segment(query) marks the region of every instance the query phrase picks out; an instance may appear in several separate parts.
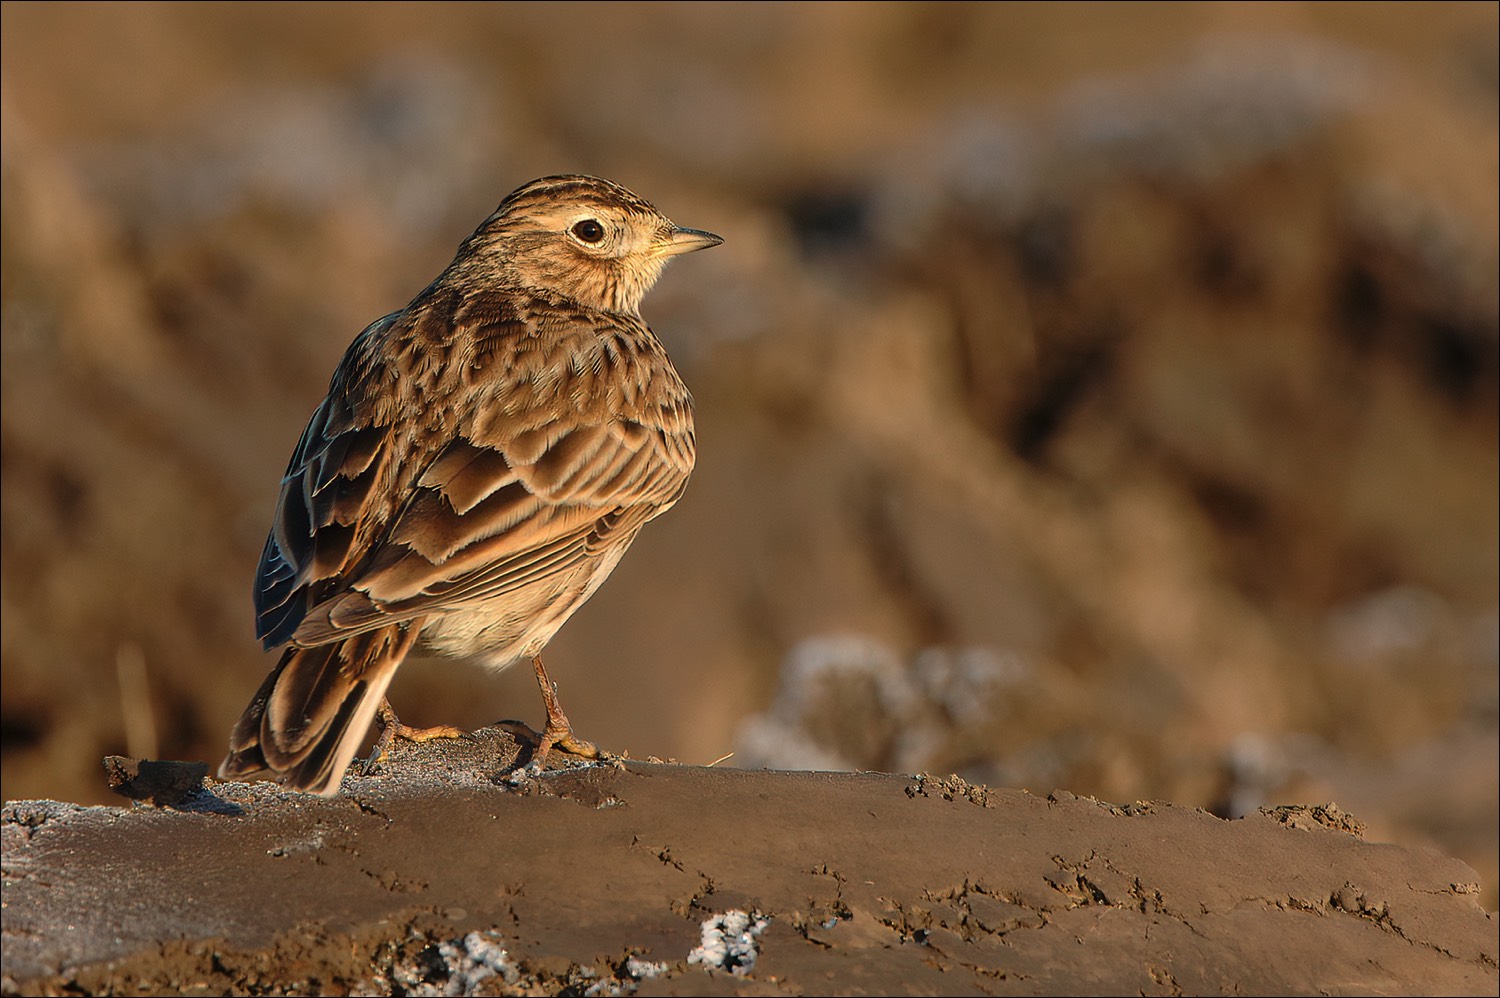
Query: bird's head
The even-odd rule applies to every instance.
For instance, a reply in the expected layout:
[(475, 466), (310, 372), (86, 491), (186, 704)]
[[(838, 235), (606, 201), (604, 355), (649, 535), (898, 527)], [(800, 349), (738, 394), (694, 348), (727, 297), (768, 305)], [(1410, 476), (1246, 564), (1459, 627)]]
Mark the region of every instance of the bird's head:
[(720, 244), (722, 238), (709, 232), (677, 226), (650, 204), (620, 185), (590, 176), (564, 175), (535, 180), (512, 192), (464, 244), (456, 262), (470, 272), (476, 267), (492, 280), (561, 295), (591, 308), (634, 315), (670, 257)]

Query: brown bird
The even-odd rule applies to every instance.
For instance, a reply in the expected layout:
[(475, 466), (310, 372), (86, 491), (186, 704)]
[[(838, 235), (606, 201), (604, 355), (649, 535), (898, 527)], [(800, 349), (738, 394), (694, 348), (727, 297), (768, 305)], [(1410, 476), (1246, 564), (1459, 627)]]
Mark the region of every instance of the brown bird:
[(407, 306), (370, 324), (347, 350), (290, 460), (255, 582), (256, 630), (266, 649), (286, 648), (235, 727), (220, 776), (272, 778), (299, 789), (332, 795), (374, 718), (384, 728), (377, 752), (395, 735), (424, 737), (398, 723), (384, 696), (397, 667), (414, 646), (500, 668), (530, 657), (549, 717), (532, 761), (538, 766), (553, 746), (597, 758), (595, 746), (575, 738), (539, 656), (546, 643), (612, 571), (643, 525), (679, 500), (695, 463), (692, 398), (638, 308), (670, 257), (721, 244), (719, 235), (677, 226), (648, 203), (617, 184), (588, 176), (553, 176), (530, 182), (509, 195), (462, 245), (448, 268)]

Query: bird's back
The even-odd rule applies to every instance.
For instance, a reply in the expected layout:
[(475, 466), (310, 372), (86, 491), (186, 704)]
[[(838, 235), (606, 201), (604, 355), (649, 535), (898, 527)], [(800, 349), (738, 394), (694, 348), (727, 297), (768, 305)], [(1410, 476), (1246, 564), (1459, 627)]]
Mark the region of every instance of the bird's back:
[[(515, 291), (452, 297), (435, 288), (404, 311), (375, 324), (355, 341), (338, 369), (329, 396), (310, 421), (283, 484), (276, 520), (259, 568), (256, 591), (259, 626), (266, 643), (319, 644), (400, 620), (465, 612), (484, 602), (497, 620), (480, 641), (491, 647), (506, 645), (502, 618), (534, 619), (550, 600), (579, 603), (603, 565), (598, 553), (622, 550), (643, 523), (673, 505), (685, 486), (696, 457), (691, 397), (654, 334), (638, 319)], [(439, 646), (456, 655), (476, 650)], [(449, 632), (475, 629), (452, 624)]]

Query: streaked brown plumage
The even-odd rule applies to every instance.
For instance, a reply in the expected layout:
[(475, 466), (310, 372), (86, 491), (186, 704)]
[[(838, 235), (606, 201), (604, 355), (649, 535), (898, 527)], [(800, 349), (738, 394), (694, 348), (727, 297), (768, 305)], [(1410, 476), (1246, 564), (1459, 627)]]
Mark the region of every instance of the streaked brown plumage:
[(268, 777), (315, 793), (332, 794), (375, 716), (396, 668), (414, 644), (498, 667), (531, 657), (549, 709), (539, 758), (553, 745), (592, 750), (572, 737), (539, 660), (541, 648), (608, 575), (643, 525), (678, 501), (695, 462), (691, 396), (637, 309), (671, 256), (721, 243), (718, 235), (677, 227), (643, 200), (618, 185), (592, 177), (559, 175), (519, 187), (460, 247), (451, 265), (406, 307), (371, 324), (350, 346), (291, 458), (254, 588), (258, 634), (267, 648), (287, 646), (233, 731), (222, 777)]

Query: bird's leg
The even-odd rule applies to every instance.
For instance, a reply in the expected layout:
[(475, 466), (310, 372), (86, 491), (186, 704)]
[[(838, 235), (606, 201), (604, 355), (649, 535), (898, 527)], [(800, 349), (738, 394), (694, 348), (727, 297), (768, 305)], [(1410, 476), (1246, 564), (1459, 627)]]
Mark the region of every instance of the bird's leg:
[(603, 754), (593, 743), (579, 739), (573, 733), (571, 725), (558, 700), (555, 686), (548, 676), (540, 656), (534, 656), (532, 663), (547, 713), (547, 722), (529, 767), (539, 771), (554, 746), (572, 754), (591, 759), (599, 759)]
[(362, 771), (364, 775), (369, 775), (382, 760), (397, 739), (420, 743), (439, 738), (463, 737), (466, 733), (457, 727), (442, 725), (425, 728), (415, 728), (401, 723), (388, 699), (382, 698), (375, 719), (380, 728), (380, 733)]

